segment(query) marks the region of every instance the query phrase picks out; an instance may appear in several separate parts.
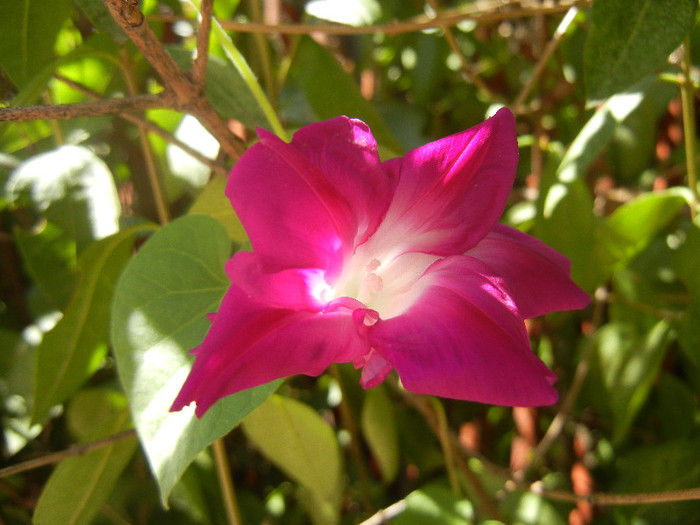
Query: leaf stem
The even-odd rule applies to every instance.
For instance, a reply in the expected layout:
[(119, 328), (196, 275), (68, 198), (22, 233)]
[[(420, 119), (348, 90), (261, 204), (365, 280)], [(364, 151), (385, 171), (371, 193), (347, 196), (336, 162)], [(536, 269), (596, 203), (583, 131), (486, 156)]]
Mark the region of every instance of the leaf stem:
[(236, 500), (234, 484), (231, 476), (230, 467), (226, 454), (223, 438), (219, 438), (213, 442), (212, 447), (214, 454), (216, 468), (227, 517), (229, 525), (242, 525), (240, 514)]
[[(681, 94), (684, 135), (688, 180), (688, 184), (694, 196), (696, 206), (699, 199), (697, 180), (696, 149), (696, 133), (694, 103), (694, 86), (690, 75), (692, 65), (690, 54), (690, 38), (686, 37), (684, 44), (684, 52), (681, 62), (681, 66), (683, 73), (683, 80), (681, 84)], [(695, 213), (695, 205), (692, 212)]]

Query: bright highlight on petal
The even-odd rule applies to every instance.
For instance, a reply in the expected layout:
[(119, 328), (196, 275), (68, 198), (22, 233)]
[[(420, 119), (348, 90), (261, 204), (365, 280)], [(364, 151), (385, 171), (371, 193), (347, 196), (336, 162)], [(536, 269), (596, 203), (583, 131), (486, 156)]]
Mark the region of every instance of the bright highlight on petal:
[(196, 349), (194, 366), (171, 409), (177, 411), (195, 401), (198, 417), (220, 398), (280, 378), (296, 374), (318, 375), (333, 362), (351, 362), (362, 371), (360, 382), (365, 389), (378, 385), (395, 368), (405, 388), (420, 393), (495, 404), (524, 406), (554, 403), (557, 398), (555, 375), (532, 353), (523, 320), (552, 311), (583, 308), (589, 299), (569, 278), (570, 264), (565, 257), (530, 236), (498, 223), (514, 180), (518, 154), (513, 114), (503, 108), (494, 117), (471, 129), (415, 149), (400, 158), (381, 163), (371, 131), (363, 122), (342, 117), (304, 127), (287, 144), (266, 131), (259, 131), (261, 141), (249, 149), (232, 170), (226, 191), (250, 237), (254, 252), (237, 252), (225, 268), (232, 282), (202, 344)]

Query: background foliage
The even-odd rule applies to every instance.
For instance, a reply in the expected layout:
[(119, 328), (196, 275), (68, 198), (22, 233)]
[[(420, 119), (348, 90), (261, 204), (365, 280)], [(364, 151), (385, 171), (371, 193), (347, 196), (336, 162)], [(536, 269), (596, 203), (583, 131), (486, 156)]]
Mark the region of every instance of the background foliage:
[[(442, 0), (249, 0), (143, 0), (22, 0), (0, 3), (0, 310), (1, 524), (298, 523), (333, 524), (420, 523), (633, 524), (692, 523), (700, 513), (700, 295), (696, 109), (700, 50), (696, 0)], [(225, 398), (198, 421), (191, 412), (166, 412), (192, 364), (188, 350), (200, 342), (228, 282), (222, 264), (249, 243), (223, 192), (227, 172), (261, 126), (287, 138), (299, 126), (345, 113), (369, 123), (385, 158), (476, 124), (499, 105), (509, 105), (517, 115), (521, 160), (516, 184), (504, 221), (540, 238), (572, 259), (573, 277), (594, 299), (588, 309), (533, 319), (528, 325), (534, 350), (559, 375), (560, 403), (541, 409), (506, 408), (412, 396), (392, 381), (364, 392), (351, 365), (335, 367), (319, 378), (295, 377)]]

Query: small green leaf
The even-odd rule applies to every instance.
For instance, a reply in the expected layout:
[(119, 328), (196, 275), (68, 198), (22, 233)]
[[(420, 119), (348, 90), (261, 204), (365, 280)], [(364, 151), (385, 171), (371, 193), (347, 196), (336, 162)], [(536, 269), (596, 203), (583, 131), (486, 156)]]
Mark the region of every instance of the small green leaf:
[(599, 251), (599, 262), (610, 274), (615, 268), (627, 263), (636, 255), (649, 245), (656, 235), (668, 226), (671, 221), (678, 216), (679, 211), (685, 204), (685, 198), (677, 192), (671, 191), (644, 194), (621, 206), (603, 222), (598, 233), (598, 242), (596, 246)]
[(361, 429), (369, 447), (379, 466), (383, 479), (387, 482), (391, 482), (397, 474), (399, 463), (399, 457), (398, 436), (393, 406), (383, 386), (380, 385), (367, 391), (361, 414)]
[[(95, 450), (83, 456), (64, 459), (54, 471), (46, 484), (37, 504), (33, 520), (34, 525), (87, 525), (91, 523), (110, 494), (137, 447), (137, 441), (131, 437)], [(132, 426), (128, 408), (122, 394), (117, 392), (102, 390), (83, 391), (74, 404), (69, 408), (69, 419), (80, 419), (79, 431), (82, 435), (82, 441), (89, 442), (127, 430)], [(95, 408), (100, 409), (95, 418)]]
[(287, 474), (310, 492), (313, 500), (319, 505), (311, 514), (322, 523), (330, 525), (338, 522), (342, 496), (340, 447), (332, 429), (312, 408), (296, 400), (274, 395), (249, 415), (243, 422), (242, 427), (248, 438), (256, 444), (265, 456)]
[(57, 0), (49, 2), (42, 0), (14, 0), (0, 2), (0, 21), (2, 29), (2, 38), (0, 38), (0, 65), (18, 88), (24, 87), (32, 78), (38, 72), (51, 61), (55, 42), (59, 31), (70, 14), (70, 2), (66, 0)]
[(438, 484), (430, 484), (412, 492), (405, 497), (405, 510), (390, 522), (394, 525), (463, 525), (467, 523), (473, 523), (474, 517), (474, 508), (471, 502), (458, 496), (446, 486)]
[(189, 210), (189, 214), (200, 214), (207, 215), (216, 219), (222, 223), (225, 227), (231, 240), (239, 246), (243, 246), (250, 242), (248, 237), (228, 198), (225, 194), (226, 178), (219, 176), (214, 176), (203, 189)]
[(584, 50), (584, 79), (588, 102), (594, 103), (627, 89), (662, 66), (667, 58), (680, 44), (694, 23), (698, 0), (604, 0), (594, 2), (592, 9), (591, 28)]
[(299, 46), (296, 63), (298, 80), (318, 119), (327, 119), (342, 115), (361, 119), (370, 126), (374, 136), (380, 144), (396, 153), (401, 153), (403, 148), (394, 137), (390, 129), (372, 104), (362, 96), (355, 80), (343, 70), (339, 63), (330, 55), (328, 51), (308, 37), (304, 37)]
[(107, 353), (109, 333), (109, 316), (110, 304), (117, 278), (130, 256), (136, 237), (145, 230), (153, 230), (152, 225), (137, 226), (101, 240), (88, 247), (81, 256), (78, 265), (80, 280), (74, 297), (61, 319), (54, 328), (45, 335), (38, 349), (36, 370), (33, 415), (34, 422), (42, 420), (50, 408), (65, 401), (76, 389), (96, 371)]
[(120, 378), (128, 398), (137, 431), (149, 463), (158, 483), (163, 504), (167, 504), (168, 495), (194, 457), (207, 446), (236, 426), (242, 418), (266, 399), (279, 383), (275, 382), (229, 396), (219, 401), (200, 419), (195, 418), (193, 406), (171, 414), (169, 409), (191, 368), (193, 358), (188, 351), (200, 344), (209, 326), (206, 314), (216, 311), (229, 282), (223, 267), (230, 254), (231, 244), (224, 227), (215, 219), (201, 215), (189, 215), (174, 221), (152, 236), (127, 265), (117, 284), (112, 305), (111, 335)]

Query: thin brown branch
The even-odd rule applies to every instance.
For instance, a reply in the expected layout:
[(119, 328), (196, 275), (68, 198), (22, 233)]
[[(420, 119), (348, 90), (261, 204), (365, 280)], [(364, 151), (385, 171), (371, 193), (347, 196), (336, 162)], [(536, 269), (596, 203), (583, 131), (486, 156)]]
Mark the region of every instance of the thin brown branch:
[(195, 84), (201, 87), (203, 93), (205, 84), (208, 54), (208, 48), (211, 30), (213, 0), (202, 0), (200, 11), (200, 20), (197, 35), (196, 55), (194, 59), (192, 70), (192, 77)]
[(49, 454), (0, 469), (0, 478), (6, 477), (45, 466), (58, 463), (65, 458), (85, 455), (90, 452), (113, 444), (135, 436), (135, 431), (132, 429), (115, 434), (93, 442), (73, 445), (62, 451)]
[(139, 21), (132, 12), (127, 18), (122, 9), (125, 4), (120, 0), (103, 0), (113, 18), (160, 76), (166, 89), (172, 93), (178, 102), (181, 110), (190, 113), (196, 117), (220, 143), (222, 149), (233, 159), (238, 159), (242, 154), (244, 150), (238, 139), (229, 129), (226, 123), (216, 112), (205, 97), (200, 85), (194, 82), (192, 78), (178, 66), (150, 28), (148, 24), (142, 21), (134, 26), (134, 20)]
[[(203, 155), (198, 151), (180, 140), (171, 133), (163, 129), (151, 121), (130, 113), (124, 113), (117, 116), (134, 124), (142, 127), (148, 132), (156, 135), (181, 149), (196, 159), (204, 164), (215, 173), (226, 176), (229, 172), (226, 168), (215, 161)], [(53, 76), (58, 80), (75, 90), (94, 100), (101, 100), (101, 95), (87, 87), (58, 73)]]
[[(450, 48), (460, 61), (462, 75), (465, 80), (473, 85), (487, 96), (492, 102), (498, 102), (497, 98), (482, 79), (473, 71), (471, 65), (462, 51), (449, 25), (442, 25), (443, 34)], [(439, 11), (437, 0), (426, 0), (435, 12)]]
[(79, 117), (91, 117), (134, 112), (139, 112), (149, 109), (164, 108), (177, 109), (177, 103), (172, 97), (166, 94), (157, 95), (138, 95), (129, 97), (117, 98), (96, 101), (67, 104), (23, 106), (0, 108), (0, 121), (28, 121), (35, 120), (68, 119)]
[(578, 12), (578, 7), (574, 5), (569, 9), (557, 28), (552, 38), (539, 59), (532, 73), (516, 98), (513, 107), (516, 113), (521, 111), (521, 107), (534, 84), (543, 71), (546, 64), (549, 59), (558, 46), (575, 17)]
[[(545, 455), (562, 431), (580, 393), (588, 373), (593, 344), (593, 338), (589, 336), (582, 355), (575, 371), (572, 383), (565, 396), (556, 415), (552, 421), (545, 434), (536, 447), (531, 460), (531, 464)], [(592, 303), (592, 321), (593, 331), (602, 325), (605, 306), (605, 300), (606, 290), (602, 287), (595, 291)]]
[(613, 506), (632, 505), (665, 503), (685, 501), (700, 500), (700, 487), (661, 492), (645, 493), (615, 494), (596, 493), (587, 495), (577, 495), (566, 491), (550, 490), (541, 490), (539, 484), (536, 484), (529, 489), (534, 493), (539, 494), (549, 499), (573, 503), (586, 502), (596, 506)]
[[(526, 18), (543, 14), (551, 14), (565, 12), (573, 5), (578, 5), (582, 7), (589, 5), (590, 1), (564, 2), (549, 6), (540, 6), (529, 8), (498, 9), (504, 4), (500, 2), (493, 3), (486, 8), (480, 8), (478, 4), (476, 9), (445, 10), (434, 17), (423, 15), (404, 21), (396, 21), (385, 24), (380, 24), (361, 26), (352, 26), (330, 23), (304, 24), (270, 24), (229, 20), (219, 22), (224, 29), (238, 32), (247, 33), (290, 34), (306, 35), (316, 33), (339, 35), (353, 35), (383, 33), (390, 36), (400, 34), (432, 29), (438, 29), (448, 26), (454, 26), (463, 21), (470, 20), (480, 23), (491, 23), (520, 18)], [(160, 15), (148, 18), (152, 20), (175, 21), (192, 21), (188, 18), (175, 16)]]
[[(139, 140), (144, 161), (146, 174), (147, 174), (160, 224), (165, 226), (170, 220), (170, 213), (164, 187), (158, 173), (157, 165), (154, 153), (144, 127), (138, 124), (139, 134)], [(131, 66), (129, 62), (129, 57), (124, 47), (120, 51), (121, 62), (120, 62), (121, 68), (128, 92), (133, 96), (137, 91), (136, 83), (131, 72)]]

